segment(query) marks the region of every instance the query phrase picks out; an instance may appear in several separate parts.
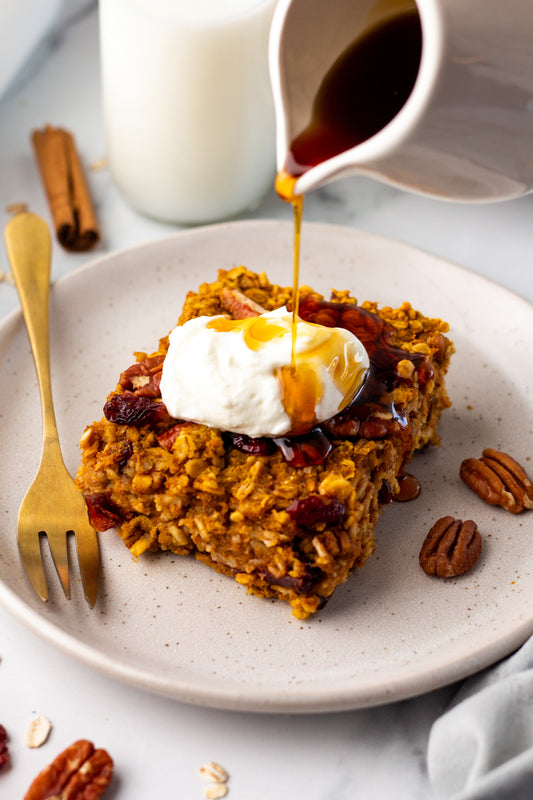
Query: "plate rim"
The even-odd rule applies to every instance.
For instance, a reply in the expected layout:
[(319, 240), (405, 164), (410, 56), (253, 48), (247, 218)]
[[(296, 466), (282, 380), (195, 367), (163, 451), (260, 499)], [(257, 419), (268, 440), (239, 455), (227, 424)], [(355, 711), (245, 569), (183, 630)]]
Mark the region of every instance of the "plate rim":
[(113, 659), (68, 633), (30, 609), (28, 616), (26, 604), (0, 580), (0, 603), (30, 631), (68, 656), (110, 678), (147, 692), (189, 704), (221, 710), (240, 712), (318, 714), (377, 707), (414, 698), (465, 679), (515, 652), (533, 633), (533, 619), (525, 621), (503, 638), (466, 659), (460, 659), (430, 672), (426, 668), (400, 679), (378, 682), (369, 693), (367, 683), (364, 692), (348, 691), (343, 683), (338, 690), (332, 690), (317, 697), (313, 688), (301, 690), (295, 699), (288, 687), (285, 691), (279, 689), (269, 697), (260, 689), (247, 687), (245, 695), (239, 686), (226, 686), (222, 693), (218, 687), (194, 686), (182, 679), (155, 678), (149, 671), (134, 668), (123, 662)]
[[(363, 692), (352, 686), (351, 691), (344, 681), (317, 696), (315, 689), (299, 687), (297, 695), (292, 694), (289, 686), (285, 691), (278, 689), (265, 696), (265, 689), (254, 687), (207, 685), (197, 682), (193, 685), (183, 678), (165, 678), (131, 666), (118, 658), (113, 658), (69, 633), (31, 607), (0, 579), (0, 603), (28, 629), (69, 656), (112, 678), (143, 690), (192, 704), (234, 711), (249, 711), (267, 713), (317, 713), (373, 707), (414, 697), (460, 680), (490, 665), (514, 651), (533, 633), (533, 617), (524, 621), (498, 640), (475, 651), (467, 658), (462, 657), (429, 672), (424, 667), (398, 679), (381, 680), (369, 690), (368, 681)], [(292, 228), (291, 221), (273, 220), (242, 220), (203, 226), (173, 232), (165, 236), (100, 255), (55, 280), (53, 285), (68, 283), (84, 272), (102, 268), (110, 261), (127, 256), (131, 252), (147, 251), (186, 238), (194, 238), (229, 230), (263, 228)], [(530, 314), (533, 306), (529, 300), (476, 271), (409, 244), (347, 226), (328, 223), (305, 222), (304, 231), (312, 228), (326, 236), (340, 231), (363, 240), (421, 255), (461, 274), (466, 273), (499, 294), (506, 293), (513, 302), (521, 302)], [(11, 325), (23, 323), (21, 308), (14, 308), (0, 320), (0, 340)]]

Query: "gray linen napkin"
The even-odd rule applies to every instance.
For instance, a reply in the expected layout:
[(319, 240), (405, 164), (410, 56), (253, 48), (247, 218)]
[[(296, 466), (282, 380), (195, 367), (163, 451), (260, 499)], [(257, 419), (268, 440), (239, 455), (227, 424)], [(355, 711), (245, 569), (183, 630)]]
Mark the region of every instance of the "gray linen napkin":
[(530, 638), (516, 653), (496, 666), (465, 681), (448, 710), (433, 724), (429, 739), (427, 760), (429, 776), (437, 798), (445, 800), (533, 800), (533, 638)]

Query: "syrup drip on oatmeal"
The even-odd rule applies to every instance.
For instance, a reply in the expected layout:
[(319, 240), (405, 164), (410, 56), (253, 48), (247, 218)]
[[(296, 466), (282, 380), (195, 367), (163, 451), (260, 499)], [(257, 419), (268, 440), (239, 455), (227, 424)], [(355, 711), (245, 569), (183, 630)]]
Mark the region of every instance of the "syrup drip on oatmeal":
[(408, 353), (393, 343), (395, 332), (391, 325), (372, 312), (350, 303), (335, 303), (306, 296), (300, 300), (300, 318), (329, 327), (344, 327), (355, 335), (363, 344), (369, 356), (370, 366), (365, 383), (355, 402), (351, 403), (327, 424), (341, 436), (343, 431), (348, 435), (357, 428), (361, 436), (361, 427), (366, 433), (368, 438), (379, 438), (382, 430), (396, 433), (403, 438), (405, 455), (410, 451), (411, 439), (404, 409), (393, 402), (392, 390), (401, 384), (403, 379), (398, 373), (397, 366), (400, 361), (409, 360), (417, 374), (419, 386), (423, 389), (434, 373), (425, 355), (417, 353)]
[[(291, 422), (290, 436), (297, 436), (312, 429), (317, 423), (317, 408), (324, 393), (324, 376), (334, 385), (342, 399), (337, 408), (338, 412), (350, 402), (361, 387), (366, 369), (356, 344), (339, 330), (333, 330), (325, 337), (323, 325), (303, 321), (292, 314), (290, 327), (292, 359), (293, 363), (276, 369), (274, 373), (280, 384), (282, 405)], [(288, 335), (287, 318), (275, 317), (260, 316), (236, 320), (218, 316), (206, 324), (208, 328), (224, 333), (235, 332), (242, 333), (245, 344), (251, 351), (257, 351), (276, 339)], [(294, 346), (294, 340), (298, 327), (305, 327), (307, 345), (305, 349), (297, 353)]]
[(389, 504), (393, 502), (407, 502), (416, 499), (419, 495), (421, 491), (421, 487), (417, 478), (411, 474), (405, 472), (397, 476), (397, 480), (399, 487), (397, 492), (393, 493), (389, 483), (384, 481), (379, 493), (379, 500), (382, 505)]
[[(412, 439), (405, 410), (393, 402), (392, 391), (406, 380), (398, 374), (397, 365), (401, 360), (408, 360), (412, 363), (422, 391), (434, 373), (425, 355), (409, 353), (394, 345), (394, 328), (372, 312), (350, 303), (334, 303), (304, 295), (300, 298), (299, 315), (301, 319), (329, 327), (345, 327), (361, 340), (367, 351), (370, 363), (364, 385), (354, 401), (331, 419), (315, 427), (306, 435), (277, 437), (273, 439), (263, 437), (255, 438), (229, 433), (225, 435), (237, 449), (253, 454), (268, 454), (279, 448), (285, 459), (294, 466), (301, 467), (323, 463), (331, 451), (334, 439), (367, 438), (377, 439), (393, 436), (401, 442), (405, 462), (410, 454)], [(405, 501), (416, 497), (419, 491), (416, 479), (405, 474), (405, 479), (400, 479), (400, 499)], [(384, 496), (383, 503), (397, 498), (388, 497)]]
[(399, 490), (394, 496), (394, 500), (400, 502), (407, 502), (417, 498), (419, 496), (421, 489), (418, 479), (410, 473), (403, 473), (402, 475), (398, 476)]

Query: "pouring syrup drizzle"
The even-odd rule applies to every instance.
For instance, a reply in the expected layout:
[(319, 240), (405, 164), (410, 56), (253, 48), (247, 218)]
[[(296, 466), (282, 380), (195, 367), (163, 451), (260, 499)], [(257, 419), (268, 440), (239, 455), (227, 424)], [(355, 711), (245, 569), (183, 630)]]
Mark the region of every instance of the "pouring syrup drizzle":
[(298, 177), (283, 169), (277, 173), (275, 187), (279, 195), (287, 202), (291, 202), (293, 208), (294, 230), (293, 261), (293, 282), (292, 305), (292, 336), (291, 359), (291, 369), (294, 373), (296, 362), (296, 332), (299, 309), (299, 275), (300, 253), (301, 227), (303, 215), (303, 205), (304, 199), (302, 194), (294, 194), (294, 188)]
[(285, 340), (288, 332), (291, 345), (296, 322), (298, 336), (301, 328), (305, 328), (304, 345), (295, 357), (295, 364), (285, 363), (274, 368), (274, 375), (279, 385), (282, 405), (290, 420), (290, 435), (298, 435), (310, 430), (317, 422), (317, 402), (319, 408), (325, 392), (326, 380), (330, 391), (335, 391), (335, 401), (330, 397), (326, 415), (331, 416), (345, 407), (359, 390), (367, 372), (360, 345), (338, 329), (327, 331), (323, 325), (304, 321), (298, 317), (284, 314), (280, 316), (263, 315), (231, 320), (222, 316), (216, 316), (207, 323), (206, 328), (217, 332), (237, 334), (249, 350), (256, 352), (280, 340)]

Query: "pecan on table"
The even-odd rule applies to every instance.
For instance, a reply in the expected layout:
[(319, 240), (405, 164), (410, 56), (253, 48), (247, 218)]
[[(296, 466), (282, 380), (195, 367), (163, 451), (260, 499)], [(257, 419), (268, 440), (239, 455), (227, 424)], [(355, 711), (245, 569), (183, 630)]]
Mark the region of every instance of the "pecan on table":
[(525, 510), (533, 508), (533, 484), (523, 468), (509, 455), (491, 448), (483, 449), (482, 459), (467, 458), (462, 462), (460, 470), (460, 477), (481, 499), (492, 505), (498, 505), (512, 513), (519, 513)]
[(93, 744), (86, 740), (78, 740), (67, 748), (55, 758), (53, 762), (40, 773), (34, 780), (26, 794), (23, 800), (97, 800), (101, 797), (111, 780), (113, 769), (113, 762), (107, 751), (100, 749), (95, 749)]
[(427, 574), (445, 578), (457, 576), (464, 573), (472, 568), (481, 554), (482, 542), (476, 523), (471, 520), (463, 521), (450, 516), (445, 516), (437, 521), (430, 530), (422, 546), (419, 556), (419, 564)]

